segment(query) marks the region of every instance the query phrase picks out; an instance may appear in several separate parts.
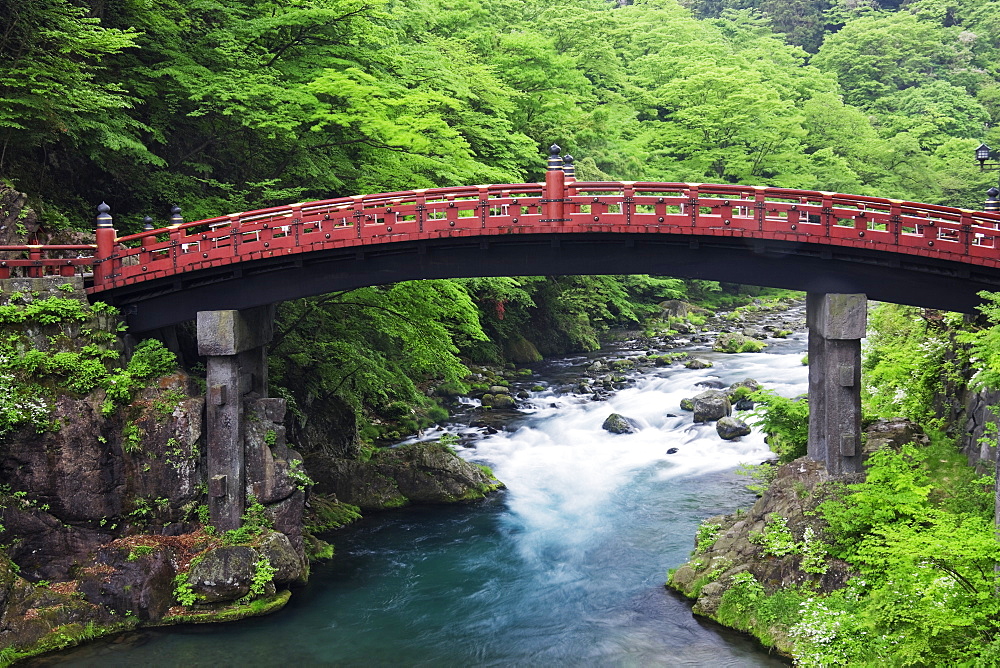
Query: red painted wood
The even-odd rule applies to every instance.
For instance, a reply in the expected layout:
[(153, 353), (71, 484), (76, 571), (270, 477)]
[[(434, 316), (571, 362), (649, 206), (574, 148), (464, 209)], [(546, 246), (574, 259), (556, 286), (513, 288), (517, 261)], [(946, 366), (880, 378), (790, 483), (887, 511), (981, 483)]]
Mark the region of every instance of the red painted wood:
[(741, 185), (565, 181), (555, 174), (547, 182), (453, 187), (338, 198), (238, 213), (117, 238), (110, 245), (106, 237), (99, 252), (94, 245), (0, 246), (0, 251), (18, 251), (29, 256), (0, 261), (0, 278), (19, 266), (30, 275), (53, 273), (68, 275), (94, 267), (93, 293), (204, 268), (264, 258), (364, 245), (476, 235), (598, 232), (697, 235), (800, 242), (854, 248), (866, 248), (992, 267), (1000, 267), (1000, 215), (868, 196)]

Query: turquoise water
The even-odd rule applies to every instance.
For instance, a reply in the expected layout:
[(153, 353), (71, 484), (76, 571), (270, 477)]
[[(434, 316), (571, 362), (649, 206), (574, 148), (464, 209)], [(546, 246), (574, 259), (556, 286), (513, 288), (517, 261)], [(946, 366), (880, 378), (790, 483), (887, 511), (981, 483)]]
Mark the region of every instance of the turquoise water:
[[(535, 407), (507, 431), (473, 441), (461, 454), (490, 465), (509, 488), (479, 505), (410, 509), (374, 516), (328, 537), (336, 544), (337, 557), (315, 567), (308, 587), (296, 591), (287, 609), (269, 617), (226, 625), (178, 628), (131, 635), (72, 654), (70, 666), (754, 666), (786, 665), (745, 637), (694, 617), (688, 602), (663, 587), (667, 571), (687, 558), (698, 524), (707, 517), (752, 504), (753, 498), (732, 470), (740, 462), (761, 462), (768, 454), (759, 433), (731, 443), (718, 438), (712, 425), (696, 426), (677, 407), (680, 398), (699, 392), (698, 381), (717, 380), (727, 383), (755, 376), (789, 397), (805, 391), (806, 371), (800, 364), (805, 342), (801, 338), (773, 344), (765, 355), (711, 355), (717, 366), (708, 370), (662, 369), (640, 375), (636, 384), (602, 403), (550, 390), (532, 396)], [(633, 435), (610, 435), (599, 426), (613, 410), (634, 418), (644, 427)], [(586, 359), (567, 360), (547, 369), (543, 381), (574, 373)]]

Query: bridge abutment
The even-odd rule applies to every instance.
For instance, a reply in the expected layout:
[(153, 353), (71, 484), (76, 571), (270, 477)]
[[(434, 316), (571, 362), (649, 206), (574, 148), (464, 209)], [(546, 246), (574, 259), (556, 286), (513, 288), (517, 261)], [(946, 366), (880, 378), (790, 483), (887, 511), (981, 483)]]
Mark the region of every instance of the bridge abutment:
[(200, 311), (197, 316), (198, 353), (207, 357), (207, 463), (209, 483), (209, 510), (213, 525), (222, 530), (239, 528), (246, 504), (246, 474), (244, 397), (252, 392), (262, 397), (267, 397), (267, 346), (273, 335), (274, 305), (241, 310)]
[(831, 474), (849, 473), (861, 471), (861, 340), (865, 335), (867, 320), (867, 300), (865, 294), (840, 294), (808, 293), (807, 299), (808, 348), (809, 362), (809, 420), (808, 455), (810, 459), (824, 463)]

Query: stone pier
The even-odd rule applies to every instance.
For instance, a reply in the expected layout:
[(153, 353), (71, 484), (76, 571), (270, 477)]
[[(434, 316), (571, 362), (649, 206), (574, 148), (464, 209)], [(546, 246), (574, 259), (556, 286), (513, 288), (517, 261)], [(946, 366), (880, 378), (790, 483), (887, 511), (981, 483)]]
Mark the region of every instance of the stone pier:
[(267, 346), (273, 335), (274, 306), (270, 305), (244, 310), (201, 311), (197, 315), (197, 333), (199, 354), (207, 357), (207, 461), (209, 485), (209, 506), (212, 524), (221, 530), (238, 529), (246, 504), (246, 467), (244, 443), (245, 428), (244, 397), (252, 393), (260, 397), (267, 397)]
[(861, 339), (865, 336), (867, 320), (867, 300), (865, 294), (825, 294), (809, 293), (807, 297), (810, 414), (809, 419), (808, 454), (810, 459), (824, 463), (831, 474), (849, 473), (861, 471)]

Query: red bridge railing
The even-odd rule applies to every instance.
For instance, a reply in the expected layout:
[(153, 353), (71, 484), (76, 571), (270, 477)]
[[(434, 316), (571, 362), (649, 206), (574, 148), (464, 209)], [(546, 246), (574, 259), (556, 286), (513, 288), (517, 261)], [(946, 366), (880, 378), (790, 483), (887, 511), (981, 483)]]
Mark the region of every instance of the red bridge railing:
[(551, 169), (546, 182), (441, 188), (338, 198), (239, 213), (117, 237), (109, 221), (98, 229), (97, 246), (5, 246), (0, 251), (18, 251), (27, 258), (0, 260), (0, 277), (8, 276), (12, 267), (26, 267), (29, 276), (46, 272), (67, 275), (93, 267), (92, 293), (210, 267), (342, 247), (478, 235), (558, 233), (658, 233), (788, 241), (877, 250), (1000, 267), (1000, 215), (875, 197), (768, 187), (711, 184), (571, 181)]

